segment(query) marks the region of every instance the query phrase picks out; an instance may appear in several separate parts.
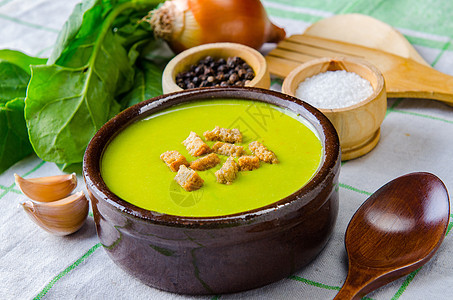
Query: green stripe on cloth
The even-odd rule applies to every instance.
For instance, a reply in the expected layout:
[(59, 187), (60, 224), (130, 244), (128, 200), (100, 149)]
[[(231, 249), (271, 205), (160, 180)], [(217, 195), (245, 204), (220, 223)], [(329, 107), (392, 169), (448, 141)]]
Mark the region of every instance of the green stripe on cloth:
[(293, 275), (288, 278), (290, 279), (305, 283), (319, 288), (330, 290), (340, 290), (341, 287), (337, 286), (332, 286), (317, 282), (310, 280), (294, 275)]
[(453, 120), (450, 120), (438, 117), (428, 115), (424, 114), (407, 111), (400, 110), (396, 109), (389, 109), (393, 112), (415, 116), (429, 119), (443, 122), (451, 124), (453, 124)]
[(421, 266), (420, 268), (414, 271), (408, 275), (403, 283), (396, 293), (396, 294), (390, 299), (395, 300), (399, 299), (413, 279), (416, 275), (421, 269)]
[(23, 25), (28, 26), (35, 29), (49, 31), (49, 32), (58, 33), (59, 31), (60, 30), (41, 25), (32, 23), (15, 18), (2, 14), (0, 14), (0, 18), (7, 20)]
[(290, 19), (307, 22), (308, 23), (313, 23), (323, 19), (323, 17), (311, 15), (293, 11), (290, 11), (268, 7), (266, 9), (267, 13), (271, 16), (288, 19)]
[(14, 1), (12, 0), (2, 0), (4, 1), (0, 1), (0, 6), (2, 6), (8, 3)]
[(98, 249), (101, 245), (99, 242), (98, 244), (96, 244), (91, 248), (81, 257), (68, 267), (52, 279), (44, 288), (34, 299), (34, 300), (38, 300), (45, 296), (48, 291), (53, 287), (55, 283), (71, 271), (75, 269), (77, 266), (83, 262)]
[[(10, 192), (19, 193), (20, 195), (20, 192), (14, 189), (15, 185), (15, 181), (14, 183), (7, 187), (5, 186), (1, 186), (1, 189), (5, 190), (0, 194), (0, 199), (1, 199), (7, 194)], [(25, 177), (31, 174), (37, 170), (45, 164), (44, 160), (43, 162), (42, 160), (40, 163), (29, 171), (22, 175), (20, 176)]]
[[(297, 281), (320, 288), (330, 290), (340, 290), (341, 288), (342, 287), (336, 286), (332, 286), (317, 282), (310, 280), (294, 275), (293, 275), (288, 278)], [(373, 300), (373, 298), (365, 297), (361, 298), (364, 300)]]
[(416, 37), (408, 35), (404, 35), (407, 40), (412, 44), (423, 46), (429, 48), (438, 49), (442, 50), (446, 43), (445, 41), (437, 41), (424, 38)]
[[(294, 11), (301, 10), (306, 11), (311, 15), (317, 15), (319, 16), (329, 14), (334, 14), (339, 12), (342, 10), (352, 2), (354, 3), (354, 1), (348, 0), (333, 0), (323, 1), (303, 0), (299, 0), (296, 2), (293, 0), (274, 0), (270, 1), (266, 0), (262, 0), (264, 6), (280, 5), (281, 8), (289, 11), (294, 10)], [(313, 12), (309, 12), (310, 10)]]
[(54, 45), (52, 45), (47, 47), (46, 47), (42, 49), (35, 54), (36, 57), (41, 57), (44, 52), (45, 54), (45, 52), (54, 48)]
[(13, 185), (9, 187), (5, 187), (7, 186), (0, 185), (0, 189), (2, 189), (8, 192), (12, 192), (17, 194), (21, 194), (22, 195), (21, 191), (18, 190), (14, 188), (14, 185)]
[(358, 189), (359, 188), (352, 187), (352, 186), (340, 183), (339, 186), (346, 189), (362, 194), (369, 196), (372, 194), (372, 193)]
[(438, 55), (434, 60), (431, 65), (432, 66), (434, 67), (438, 62), (442, 56), (443, 55), (444, 55), (448, 48), (452, 45), (451, 40), (447, 42), (441, 50), (441, 51)]
[[(421, 4), (417, 2), (417, 6), (422, 8), (414, 8), (411, 4), (412, 10), (416, 10), (417, 19), (412, 17), (408, 20), (407, 18), (402, 21), (399, 15), (395, 17), (393, 11), (398, 12), (398, 9), (393, 10), (387, 7), (389, 5), (388, 1), (363, 0), (353, 1), (333, 1), (329, 3), (314, 1), (301, 1), (296, 4), (289, 0), (275, 0), (271, 1), (263, 1), (267, 12), (272, 16), (302, 21), (312, 23), (335, 14), (358, 13), (368, 15), (384, 22), (398, 29), (403, 33), (410, 43), (430, 48), (438, 49), (442, 49), (447, 41), (453, 37), (451, 30), (446, 30), (441, 22), (432, 22), (429, 18), (425, 19), (426, 12), (436, 13), (437, 11), (430, 6), (429, 1), (425, 4)], [(441, 20), (449, 21), (449, 13), (442, 9)], [(432, 20), (438, 20), (438, 14)], [(403, 3), (410, 0), (404, 0)]]
[(451, 13), (453, 10), (453, 1), (437, 1), (433, 0), (419, 1), (406, 0), (390, 1), (362, 0), (357, 2), (344, 8), (340, 13), (360, 13), (369, 15), (398, 28), (405, 28), (411, 30), (425, 33), (433, 36), (433, 41), (440, 36), (453, 37), (453, 22), (451, 22)]
[(40, 163), (29, 171), (22, 175), (22, 177), (25, 177), (33, 173), (39, 169), (46, 163), (45, 161), (41, 161)]

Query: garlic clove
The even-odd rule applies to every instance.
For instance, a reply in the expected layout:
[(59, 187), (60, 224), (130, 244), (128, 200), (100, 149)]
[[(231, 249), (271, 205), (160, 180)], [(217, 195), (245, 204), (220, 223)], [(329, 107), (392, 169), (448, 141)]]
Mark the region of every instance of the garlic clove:
[(77, 184), (77, 179), (75, 173), (67, 175), (60, 175), (27, 179), (25, 179), (18, 175), (14, 173), (16, 184), (24, 194), (31, 199), (36, 201), (45, 202), (49, 202), (61, 199), (68, 195), (76, 188)]
[(60, 236), (68, 235), (75, 232), (81, 228), (87, 218), (89, 207), (89, 203), (83, 192), (78, 192), (62, 199), (52, 202), (39, 202), (27, 201), (21, 204), (28, 215), (34, 222), (49, 233)]

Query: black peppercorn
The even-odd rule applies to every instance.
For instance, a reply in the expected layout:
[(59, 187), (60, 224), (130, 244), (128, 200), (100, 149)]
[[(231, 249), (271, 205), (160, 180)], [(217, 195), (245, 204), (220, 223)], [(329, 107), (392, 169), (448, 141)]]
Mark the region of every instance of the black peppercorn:
[(175, 77), (176, 84), (183, 89), (187, 89), (199, 87), (216, 86), (226, 87), (227, 86), (243, 86), (248, 85), (255, 75), (252, 68), (240, 57), (232, 57), (215, 59), (210, 56), (208, 56), (200, 60), (199, 60), (197, 64), (190, 66), (187, 71), (178, 73)]

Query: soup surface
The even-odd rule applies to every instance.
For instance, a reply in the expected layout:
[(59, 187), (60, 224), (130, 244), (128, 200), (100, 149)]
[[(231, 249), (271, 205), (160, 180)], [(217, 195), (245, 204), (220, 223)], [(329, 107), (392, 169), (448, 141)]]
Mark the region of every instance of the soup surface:
[[(118, 134), (107, 146), (101, 161), (101, 174), (109, 189), (124, 200), (141, 208), (171, 215), (201, 217), (227, 215), (258, 208), (275, 202), (293, 193), (306, 184), (315, 174), (322, 160), (322, 147), (321, 142), (306, 120), (276, 106), (260, 102), (245, 100), (224, 99), (218, 100), (198, 101), (177, 105), (132, 124)], [(277, 156), (279, 164), (261, 163), (260, 168), (252, 171), (241, 171), (231, 185), (218, 184), (214, 174), (228, 158), (219, 154), (222, 163), (207, 171), (197, 171), (204, 181), (203, 187), (197, 191), (185, 192), (174, 179), (176, 172), (172, 172), (159, 157), (164, 151), (177, 150), (190, 162), (198, 158), (190, 156), (182, 142), (193, 131), (203, 138), (203, 132), (212, 130), (216, 126), (227, 128), (238, 128), (243, 134), (243, 144), (249, 155), (248, 143), (256, 140), (262, 143)], [(209, 147), (215, 143), (207, 141)]]

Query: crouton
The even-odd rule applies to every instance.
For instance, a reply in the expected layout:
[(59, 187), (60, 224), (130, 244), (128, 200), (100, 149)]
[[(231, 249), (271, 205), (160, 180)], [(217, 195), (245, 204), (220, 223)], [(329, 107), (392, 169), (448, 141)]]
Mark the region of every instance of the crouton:
[(230, 184), (234, 181), (239, 170), (239, 166), (233, 157), (229, 157), (219, 170), (215, 172), (215, 175), (217, 179), (217, 182), (224, 184)]
[(253, 156), (245, 155), (247, 156), (243, 156), (239, 157), (238, 162), (241, 171), (250, 171), (256, 169), (260, 167), (260, 162), (258, 157), (257, 156)]
[(277, 164), (279, 162), (276, 156), (273, 152), (269, 150), (261, 143), (257, 141), (256, 141), (249, 143), (249, 148), (252, 152), (254, 154), (262, 161), (273, 164)]
[(232, 129), (222, 128), (218, 126), (217, 126), (211, 131), (207, 131), (203, 134), (207, 141), (219, 141), (231, 143), (242, 143), (242, 135), (239, 129), (234, 128)]
[(243, 146), (234, 145), (234, 144), (220, 142), (216, 142), (212, 147), (212, 148), (215, 153), (227, 156), (231, 156), (238, 157), (244, 154), (245, 151)]
[(200, 156), (204, 154), (212, 152), (211, 151), (211, 150), (207, 144), (194, 132), (191, 131), (188, 137), (182, 142), (191, 156)]
[(190, 163), (190, 168), (194, 170), (200, 171), (204, 171), (209, 169), (215, 166), (220, 163), (220, 159), (215, 153), (211, 153), (194, 161)]
[(189, 166), (189, 164), (185, 157), (177, 151), (173, 150), (174, 151), (167, 151), (161, 154), (160, 157), (167, 165), (171, 170), (171, 171), (176, 172), (178, 171), (180, 166), (182, 165)]
[(184, 165), (181, 165), (174, 179), (184, 190), (188, 191), (188, 192), (200, 189), (202, 187), (204, 180), (193, 170), (188, 168)]

